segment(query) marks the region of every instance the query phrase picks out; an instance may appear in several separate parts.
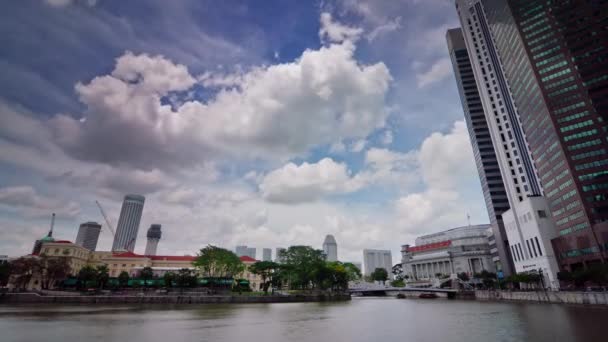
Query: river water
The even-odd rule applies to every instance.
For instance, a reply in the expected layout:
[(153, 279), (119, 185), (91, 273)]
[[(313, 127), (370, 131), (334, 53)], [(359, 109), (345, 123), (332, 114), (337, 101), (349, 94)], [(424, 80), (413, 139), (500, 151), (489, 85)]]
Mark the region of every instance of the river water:
[(158, 342), (203, 341), (215, 342), (236, 341), (259, 342), (309, 341), (352, 342), (360, 341), (407, 342), (488, 341), (608, 341), (607, 328), (603, 325), (608, 323), (608, 308), (524, 303), (501, 303), (439, 299), (354, 298), (351, 302), (331, 303), (255, 304), (231, 305), (169, 306), (0, 306), (0, 342), (20, 341), (25, 342), (39, 341), (50, 342), (101, 341)]

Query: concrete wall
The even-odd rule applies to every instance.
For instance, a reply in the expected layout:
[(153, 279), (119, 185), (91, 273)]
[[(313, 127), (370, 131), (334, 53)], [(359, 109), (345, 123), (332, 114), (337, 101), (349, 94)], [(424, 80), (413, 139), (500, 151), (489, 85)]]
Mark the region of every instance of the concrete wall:
[(226, 303), (281, 303), (304, 302), (341, 301), (346, 301), (351, 299), (350, 295), (301, 295), (279, 296), (42, 296), (36, 293), (8, 293), (4, 294), (0, 294), (0, 303), (21, 304), (31, 303), (48, 304), (203, 304)]
[(475, 299), (502, 301), (500, 300), (511, 301), (544, 302), (548, 303), (573, 304), (606, 305), (608, 305), (608, 292), (586, 292), (546, 291), (548, 292), (540, 291), (520, 292), (512, 291), (481, 291), (475, 291)]

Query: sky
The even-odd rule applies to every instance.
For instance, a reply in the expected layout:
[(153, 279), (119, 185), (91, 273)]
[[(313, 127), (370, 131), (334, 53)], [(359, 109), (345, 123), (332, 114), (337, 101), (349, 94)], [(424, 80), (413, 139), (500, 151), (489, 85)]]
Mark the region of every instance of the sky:
[(124, 194), (134, 193), (146, 196), (135, 252), (144, 252), (146, 231), (152, 222), (162, 224), (163, 236), (159, 246), (159, 255), (193, 255), (208, 243), (231, 249), (240, 244), (262, 249), (306, 244), (320, 249), (326, 233), (336, 236), (339, 260), (361, 262), (364, 248), (390, 249), (397, 264), (402, 244), (413, 244), (417, 236), (468, 224), (487, 223), (488, 219), (445, 41), (446, 29), (459, 26), (452, 0), (323, 0), (213, 1), (23, 0), (3, 3), (0, 13), (0, 157), (0, 255), (20, 256), (30, 252), (35, 239), (46, 235), (53, 211), (57, 216), (54, 237), (74, 241), (80, 222), (97, 221), (103, 225), (97, 250), (109, 250), (113, 239), (94, 201), (99, 201), (115, 226)]

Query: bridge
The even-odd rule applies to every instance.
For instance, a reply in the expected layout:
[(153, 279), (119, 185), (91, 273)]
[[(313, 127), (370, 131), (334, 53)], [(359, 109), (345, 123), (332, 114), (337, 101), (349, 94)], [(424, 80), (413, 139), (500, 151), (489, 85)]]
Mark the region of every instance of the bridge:
[(411, 297), (416, 297), (422, 294), (429, 294), (431, 293), (436, 294), (441, 297), (454, 298), (459, 294), (465, 292), (450, 288), (425, 288), (403, 287), (387, 287), (385, 288), (350, 288), (349, 291), (352, 295), (369, 296), (396, 296), (399, 294), (408, 295)]

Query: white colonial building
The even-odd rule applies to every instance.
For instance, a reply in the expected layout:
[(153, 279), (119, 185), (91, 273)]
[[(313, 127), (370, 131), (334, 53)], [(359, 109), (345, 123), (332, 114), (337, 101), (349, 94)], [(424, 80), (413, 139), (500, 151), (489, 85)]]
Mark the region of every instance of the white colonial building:
[(403, 273), (413, 280), (430, 280), (438, 277), (449, 276), (463, 272), (471, 275), (484, 271), (495, 272), (495, 267), (492, 258), (488, 237), (492, 227), (488, 224), (454, 228), (441, 232), (419, 237), (415, 240), (416, 246), (402, 245), (402, 256)]

